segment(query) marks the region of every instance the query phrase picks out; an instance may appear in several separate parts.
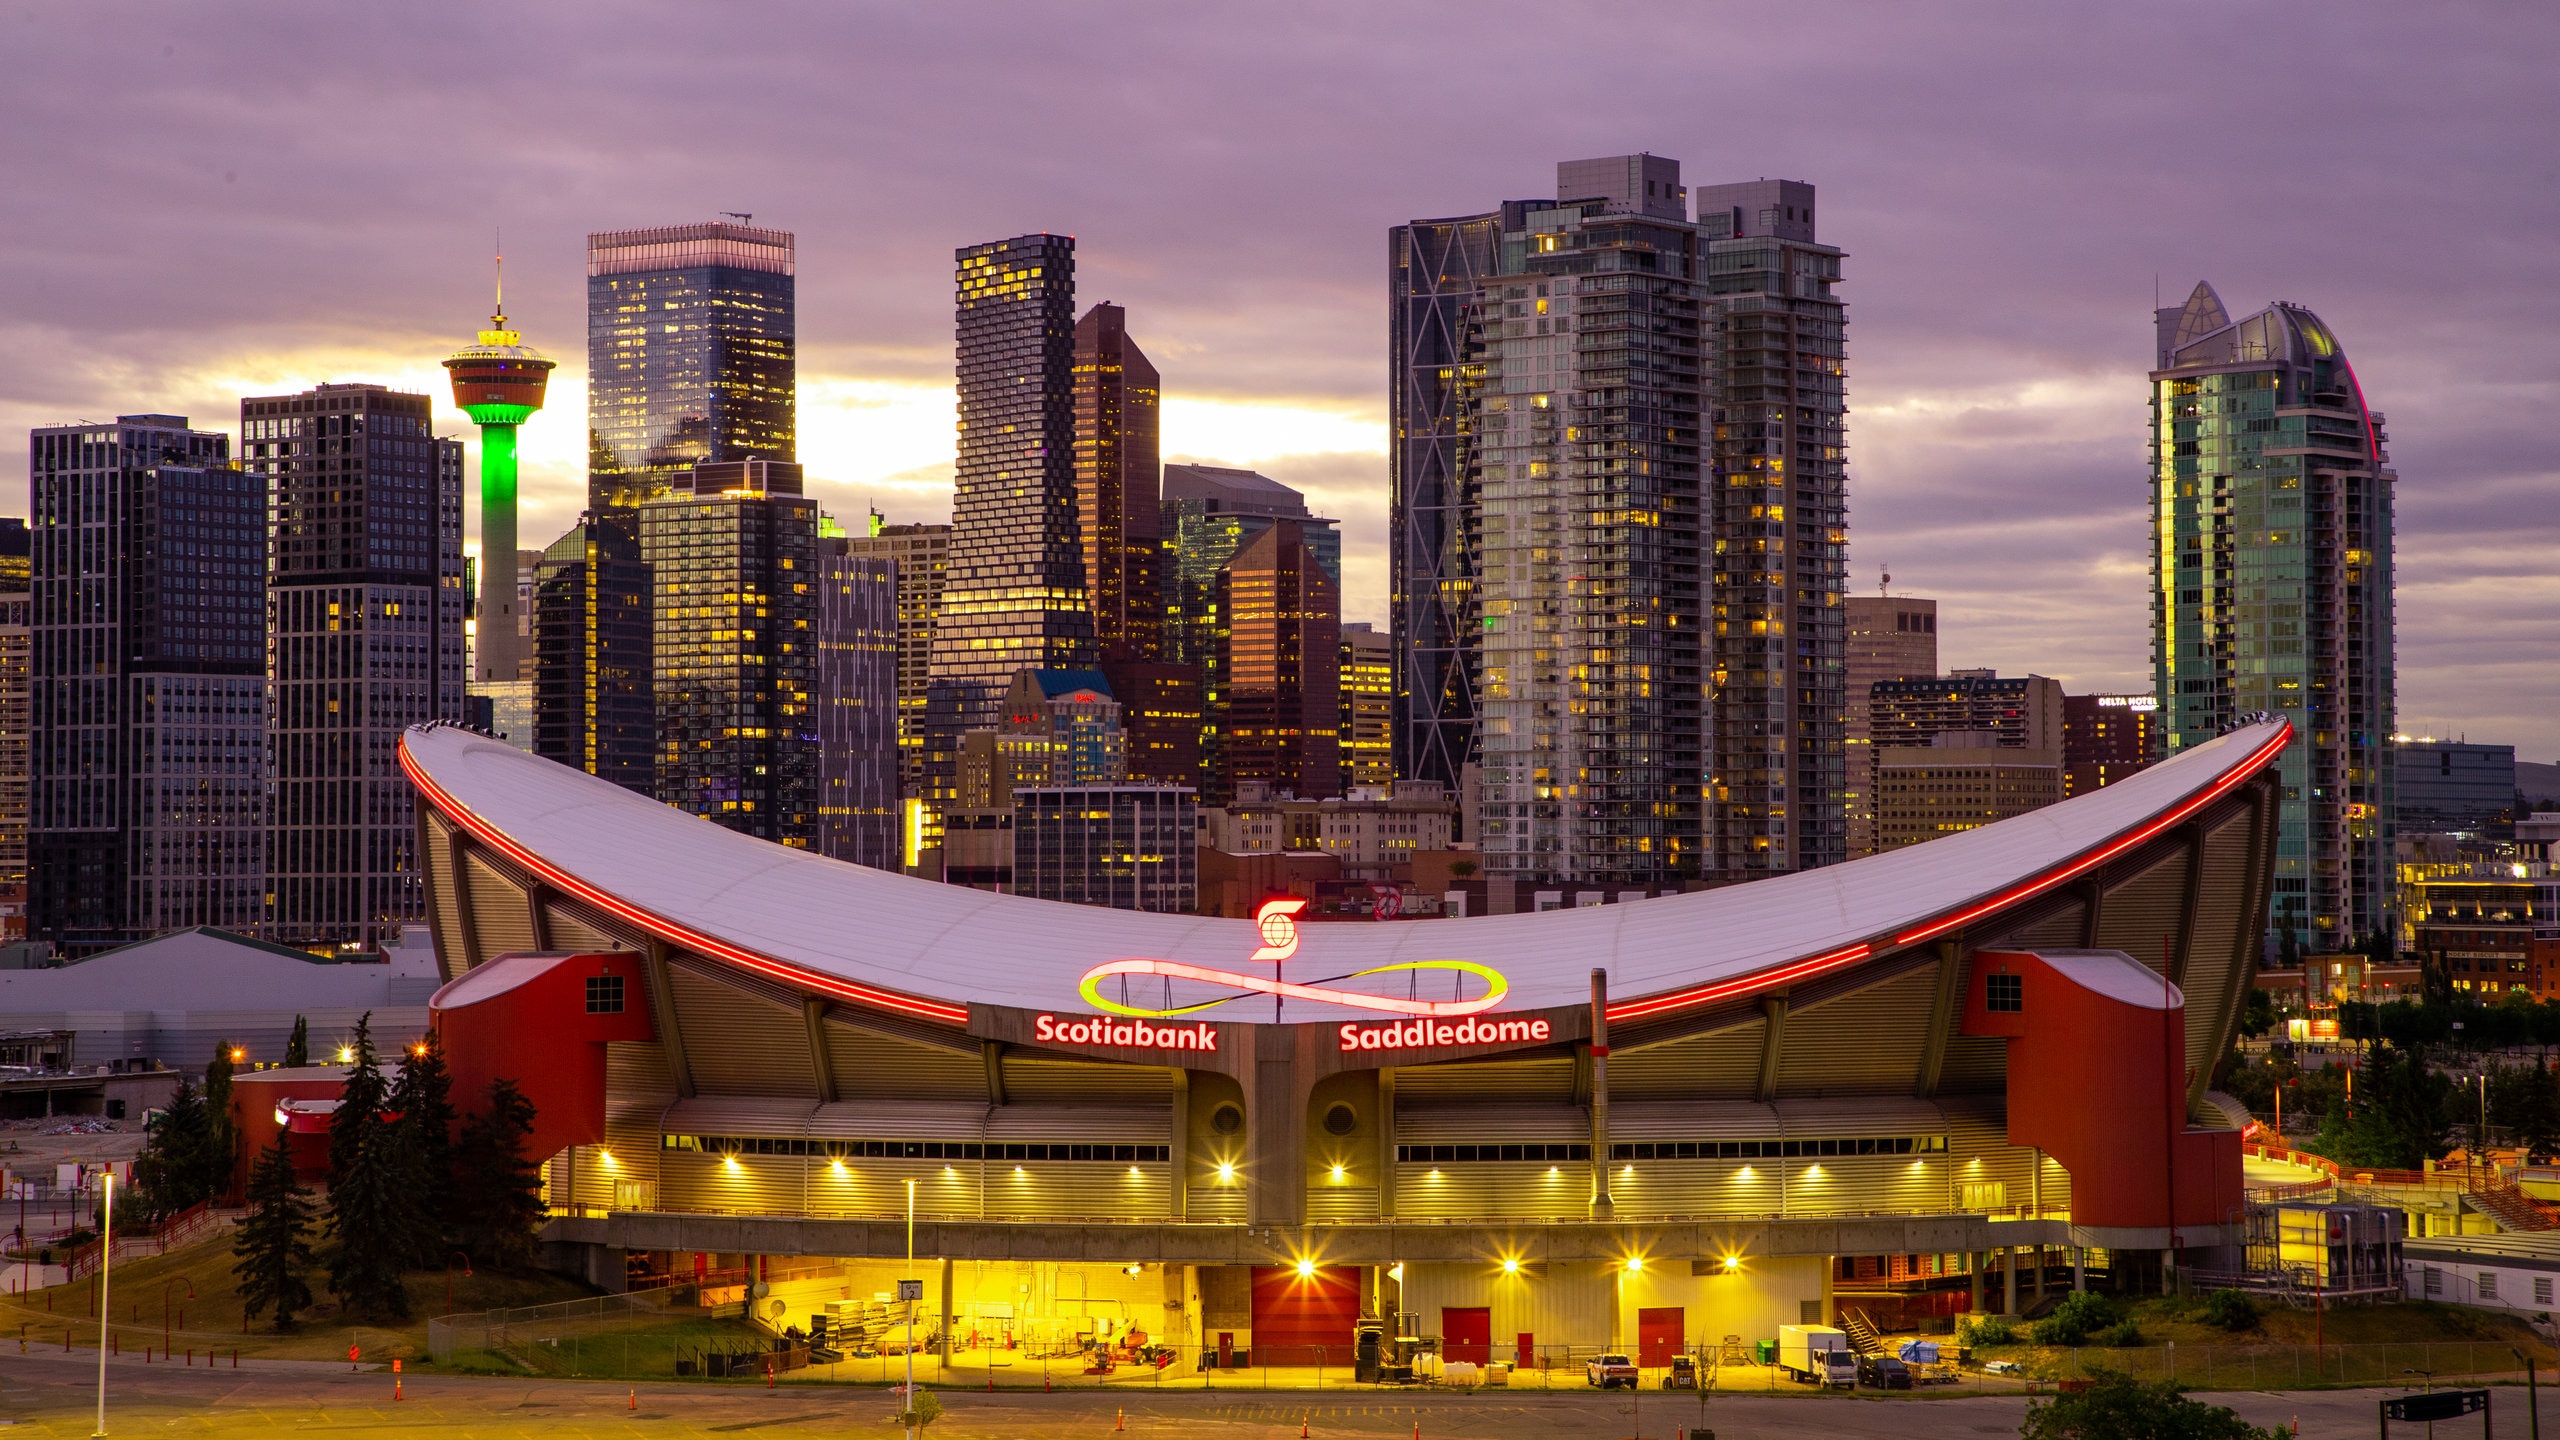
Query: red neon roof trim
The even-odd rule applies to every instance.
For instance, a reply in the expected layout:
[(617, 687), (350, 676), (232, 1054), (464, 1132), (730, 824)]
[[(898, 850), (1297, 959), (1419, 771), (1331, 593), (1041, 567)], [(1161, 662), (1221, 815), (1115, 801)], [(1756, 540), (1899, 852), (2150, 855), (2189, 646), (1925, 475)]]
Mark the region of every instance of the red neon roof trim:
[[(1987, 898), (1895, 934), (1882, 948), (1898, 948), (1934, 939), (2000, 909), (2063, 884), (2178, 825), (2263, 769), (2290, 741), (2293, 727), (2286, 720), (2278, 733), (2210, 787), (2142, 827), (2081, 856), (2051, 868)], [(1805, 979), (1869, 959), (1881, 948), (1877, 943), (1862, 943), (1686, 990), (1612, 1004), (1606, 1013), (1611, 1023), (1645, 1018)]]
[(403, 772), (442, 811), (477, 837), (557, 888), (635, 924), (661, 938), (787, 984), (817, 990), (859, 1004), (953, 1025), (965, 1025), (969, 1017), (967, 1007), (907, 996), (823, 974), (732, 945), (631, 904), (561, 870), (529, 852), (462, 805), (427, 776), (414, 760), (403, 736), (398, 753)]

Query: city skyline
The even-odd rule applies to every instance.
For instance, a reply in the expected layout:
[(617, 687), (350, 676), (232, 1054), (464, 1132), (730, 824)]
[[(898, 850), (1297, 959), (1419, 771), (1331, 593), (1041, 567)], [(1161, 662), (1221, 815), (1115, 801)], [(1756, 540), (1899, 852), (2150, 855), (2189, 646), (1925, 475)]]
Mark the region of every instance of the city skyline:
[[(258, 109), (202, 111), (231, 81), (260, 79), (262, 22), (225, 27), (167, 11), (159, 67), (96, 67), (121, 103), (66, 129), (56, 81), (121, 42), (66, 13), (32, 19), (24, 33), (63, 59), (8, 98), (11, 177), (33, 190), (90, 176), (104, 202), (71, 217), (1, 219), (19, 355), (0, 376), (16, 428), (140, 411), (219, 416), (241, 396), (358, 379), (432, 392), (455, 322), (482, 305), (488, 220), (503, 218), (526, 340), (562, 358), (554, 422), (579, 412), (582, 236), (745, 209), (801, 236), (801, 452), (822, 505), (847, 518), (876, 502), (894, 522), (944, 518), (951, 452), (948, 320), (938, 277), (954, 244), (1038, 228), (1077, 235), (1084, 293), (1140, 309), (1165, 386), (1164, 457), (1256, 467), (1345, 519), (1345, 618), (1383, 621), (1385, 462), (1379, 231), (1415, 215), (1470, 213), (1486, 195), (1537, 196), (1556, 157), (1645, 151), (1684, 156), (1695, 179), (1787, 174), (1822, 187), (1825, 237), (1851, 255), (1850, 591), (1872, 595), (1880, 566), (1947, 607), (1950, 664), (2060, 674), (2074, 691), (2144, 687), (2141, 411), (2124, 399), (2150, 360), (2146, 289), (2157, 271), (2166, 305), (2203, 273), (2227, 294), (2301, 302), (2356, 338), (2360, 371), (2390, 412), (2400, 473), (2401, 729), (2514, 741), (2529, 758), (2560, 754), (2560, 721), (2543, 705), (2560, 584), (2540, 573), (2556, 523), (2533, 512), (2549, 471), (2525, 417), (2556, 382), (2538, 303), (2550, 259), (2497, 237), (2547, 229), (2555, 199), (2540, 164), (2512, 146), (2553, 103), (2532, 89), (2532, 37), (2373, 18), (2306, 35), (2298, 72), (2239, 83), (2279, 18), (2201, 14), (2185, 26), (2122, 19), (2078, 26), (2070, 85), (2026, 61), (2058, 35), (1984, 21), (1926, 30), (1956, 69), (1928, 69), (1919, 22), (1880, 17), (1842, 47), (1782, 25), (1776, 64), (1718, 82), (1729, 99), (1810, 84), (1851, 101), (1783, 124), (1679, 86), (1641, 124), (1505, 115), (1460, 155), (1376, 154), (1369, 138), (1456, 96), (1462, 76), (1385, 83), (1416, 56), (1382, 31), (1355, 46), (1274, 20), (1263, 34), (1175, 25), (1136, 40), (1152, 57), (1215, 52), (1219, 81), (1181, 79), (1191, 134), (1159, 141), (1127, 125), (1134, 96), (1065, 105), (1043, 79), (972, 116), (921, 95), (959, 43), (929, 18), (901, 21), (859, 65), (882, 82), (846, 124), (906, 112), (941, 138), (912, 147), (841, 146), (842, 130), (749, 117), (752, 145), (672, 142), (702, 116), (651, 86), (648, 112), (567, 73), (571, 43), (629, 43), (537, 18), (517, 38), (534, 126), (560, 148), (500, 166), (467, 214), (405, 166), (291, 202), (282, 188), (374, 142), (467, 84), (454, 64), (495, 11), (454, 29), (385, 16), (303, 44), (391, 54), (374, 120), (331, 87)], [(2223, 133), (2286, 121), (2334, 78), (2373, 85), (2387, 104), (2329, 118), (2321, 155), (2244, 158), (2205, 174), (2179, 158)], [(585, 484), (578, 426), (556, 422), (527, 430), (524, 541), (537, 548), (570, 526)], [(815, 98), (851, 42), (821, 24), (791, 54), (734, 36), (710, 47), (716, 68), (769, 67), (782, 98)], [(1657, 79), (1716, 38), (1714, 15), (1669, 28), (1635, 65)], [(1342, 68), (1352, 95), (1328, 114), (1274, 77), (1316, 61)], [(197, 217), (182, 240), (118, 209), (124, 187)], [(1066, 163), (1107, 126), (1137, 161), (1103, 176)], [(2127, 127), (2173, 61), (2193, 104)], [(1978, 95), (1995, 82), (2040, 117), (2033, 136), (1997, 123)], [(1077, 55), (1102, 39), (1033, 23), (1020, 43)], [(2447, 225), (2444, 194), (2485, 196), (2486, 215)], [(2450, 256), (2422, 272), (2387, 262), (2417, 248)], [(2426, 204), (2397, 201), (2424, 156)], [(1040, 113), (1063, 115), (1054, 135), (1022, 141)], [(465, 434), (439, 396), (437, 433)], [(138, 143), (184, 121), (183, 142)]]

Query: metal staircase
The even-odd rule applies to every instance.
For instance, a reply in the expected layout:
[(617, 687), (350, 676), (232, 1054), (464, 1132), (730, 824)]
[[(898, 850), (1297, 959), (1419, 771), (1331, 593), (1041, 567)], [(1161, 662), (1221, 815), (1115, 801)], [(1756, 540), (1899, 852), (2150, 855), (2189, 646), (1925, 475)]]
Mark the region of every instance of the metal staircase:
[(1887, 1353), (1888, 1348), (1881, 1334), (1870, 1318), (1861, 1308), (1844, 1308), (1841, 1312), (1841, 1328), (1847, 1336), (1853, 1349), (1860, 1355), (1881, 1355)]

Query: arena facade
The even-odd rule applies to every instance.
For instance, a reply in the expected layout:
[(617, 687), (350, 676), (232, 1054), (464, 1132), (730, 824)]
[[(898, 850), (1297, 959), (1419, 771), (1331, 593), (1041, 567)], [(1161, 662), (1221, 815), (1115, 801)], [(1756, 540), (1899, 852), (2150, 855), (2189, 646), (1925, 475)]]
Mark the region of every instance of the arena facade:
[(843, 1285), (866, 1296), (905, 1273), (908, 1181), (928, 1316), (951, 1347), (1045, 1344), (1132, 1328), (1202, 1350), (1348, 1357), (1357, 1315), (1407, 1316), (1457, 1359), (1563, 1345), (1693, 1349), (1837, 1314), (1852, 1291), (1874, 1308), (2001, 1308), (2089, 1263), (2129, 1286), (2225, 1252), (2242, 1206), (2239, 1137), (2208, 1080), (2234, 1029), (2268, 908), (2282, 721), (2266, 720), (2067, 803), (1900, 852), (1733, 888), (1649, 900), (1569, 890), (1567, 908), (1526, 916), (1298, 925), (1285, 899), (1251, 921), (1099, 910), (938, 885), (749, 839), (464, 729), (428, 726), (405, 736), (444, 986), (433, 1006), (462, 1086), (507, 1074), (536, 1101), (554, 1211), (545, 1238), (596, 1280), (843, 1262)]

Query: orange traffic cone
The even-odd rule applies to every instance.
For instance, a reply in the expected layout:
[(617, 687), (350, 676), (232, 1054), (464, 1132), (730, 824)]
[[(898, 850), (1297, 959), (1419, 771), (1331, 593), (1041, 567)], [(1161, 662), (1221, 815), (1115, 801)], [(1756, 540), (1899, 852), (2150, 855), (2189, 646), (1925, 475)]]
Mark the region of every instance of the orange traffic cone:
[(1117, 1419), (1115, 1425), (1115, 1432), (1125, 1432), (1125, 1407), (1117, 1411)]
[(636, 1387), (632, 1387), (628, 1392), (628, 1396), (627, 1411), (636, 1412)]
[(1302, 1411), (1302, 1420), (1300, 1440), (1309, 1440), (1308, 1419), (1308, 1412)]
[(404, 1399), (402, 1378), (395, 1373), (395, 1401), (400, 1401)]

